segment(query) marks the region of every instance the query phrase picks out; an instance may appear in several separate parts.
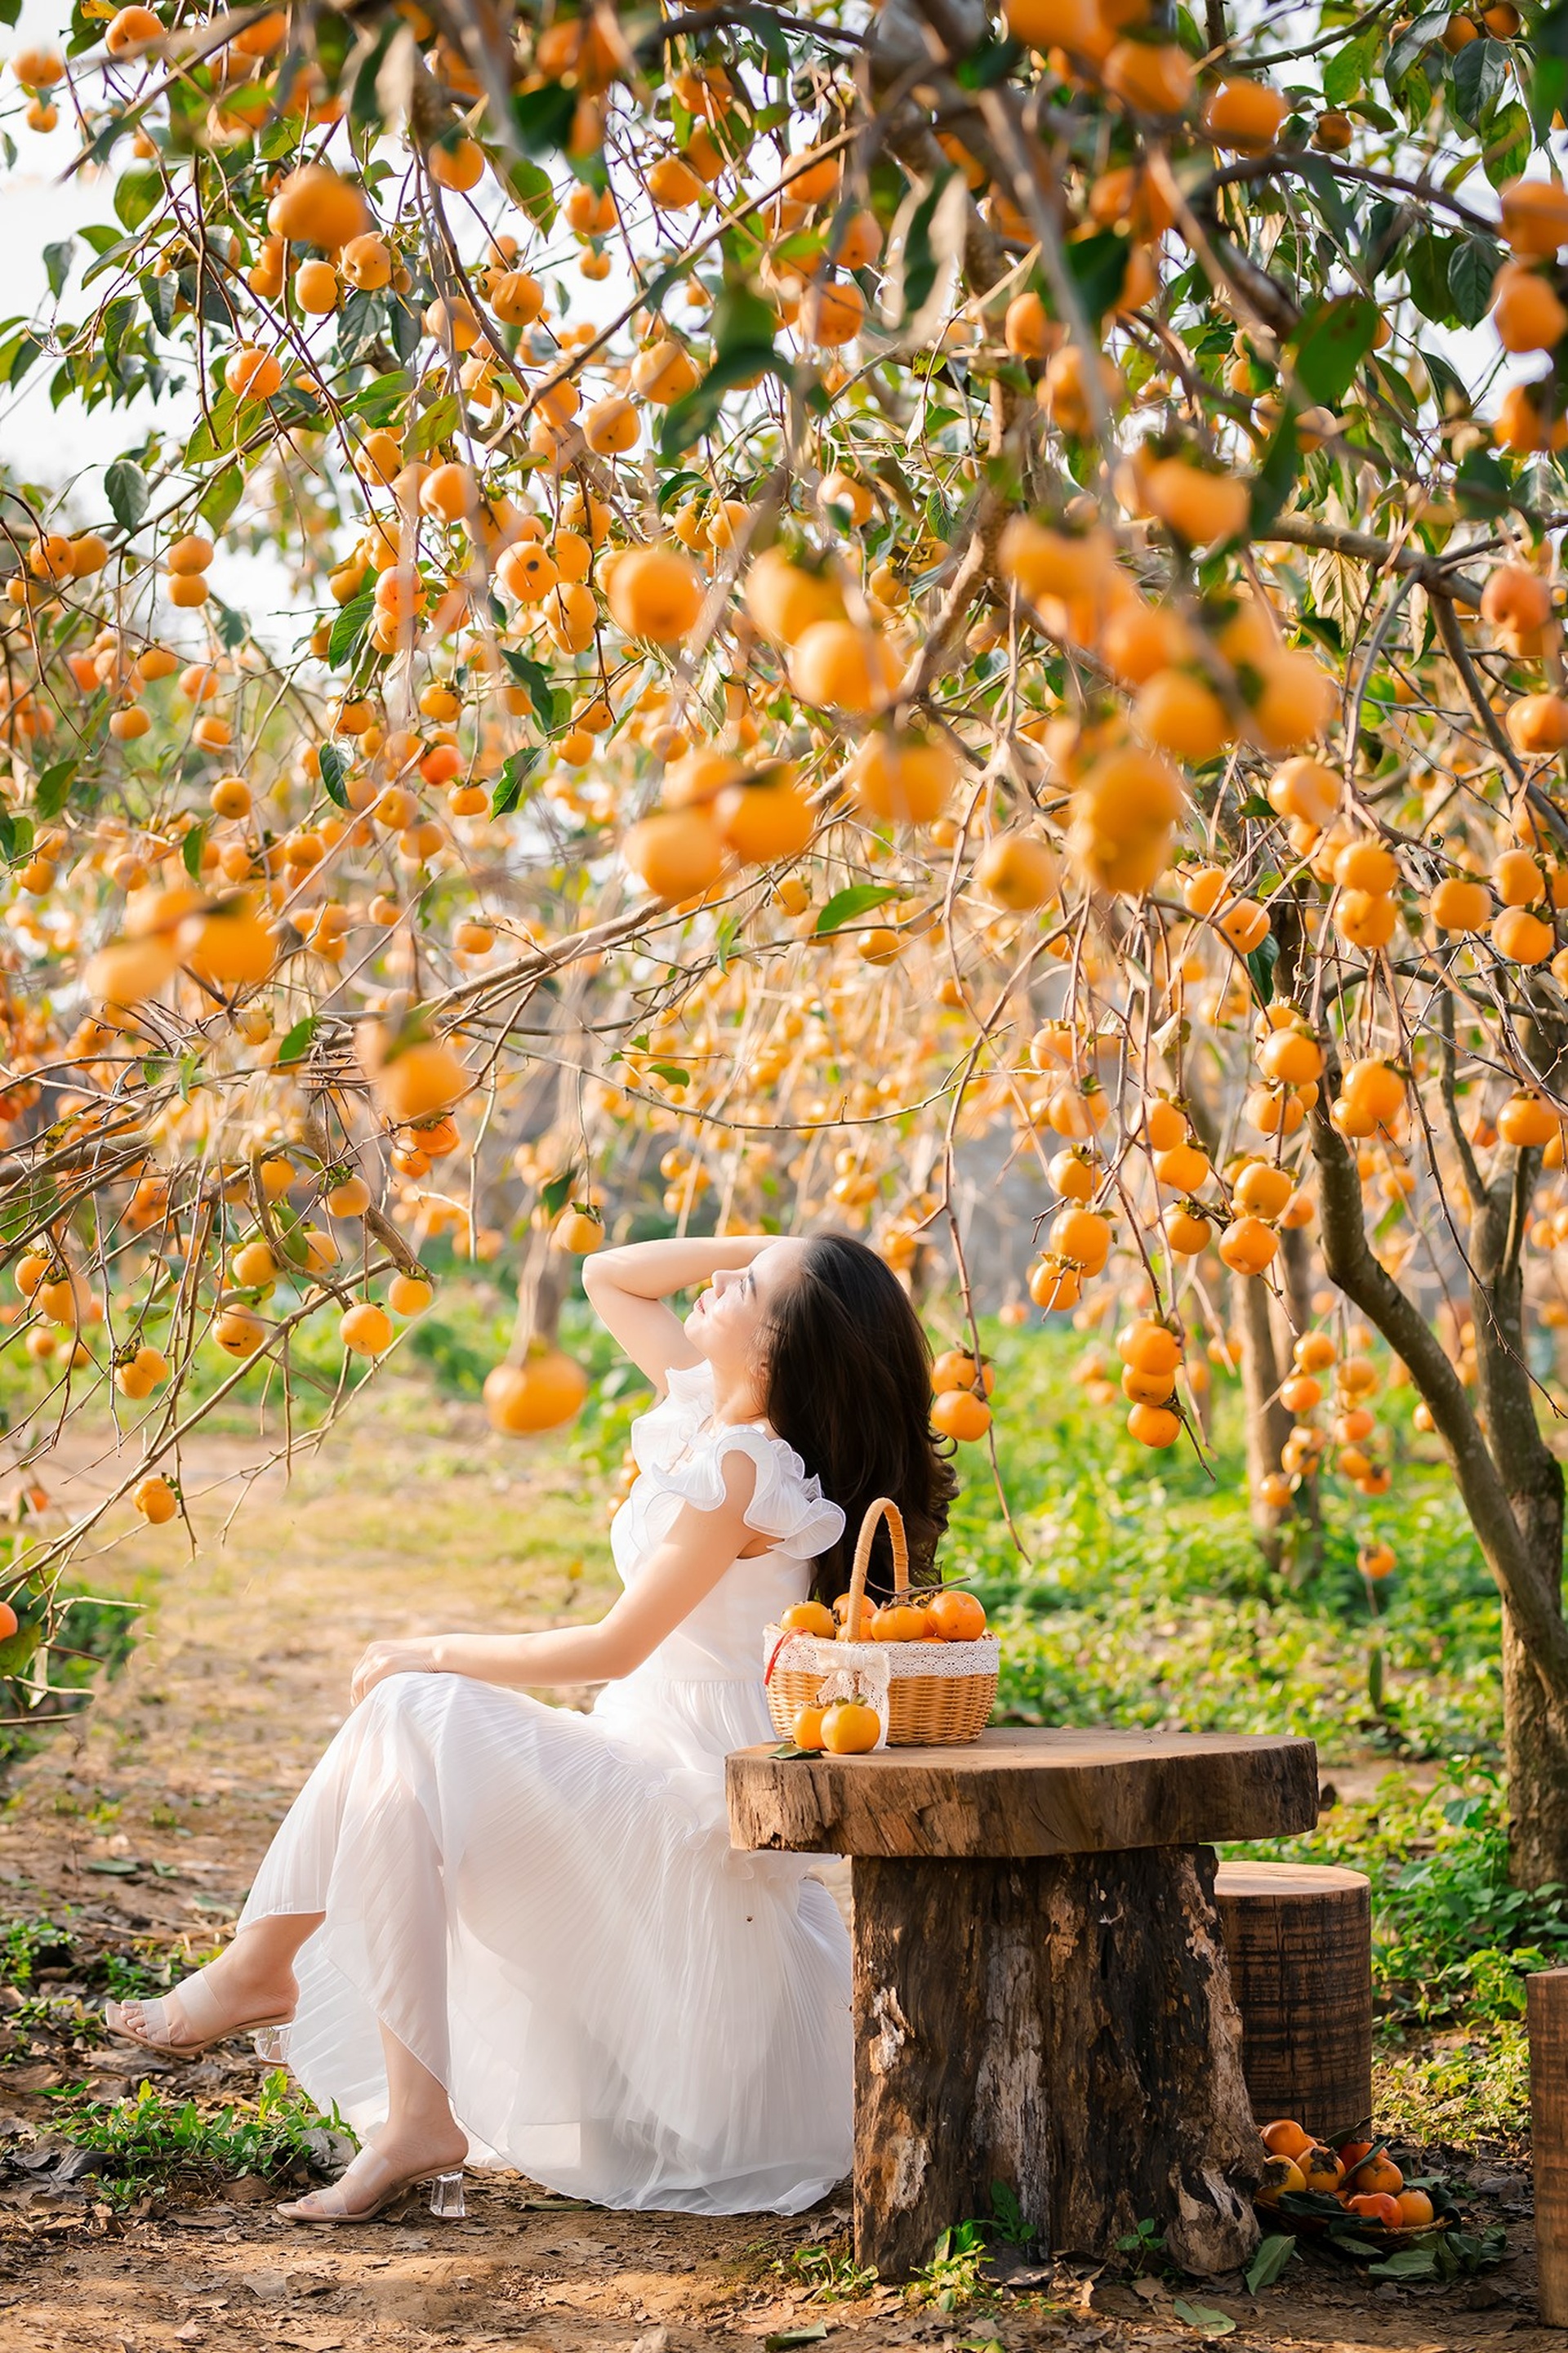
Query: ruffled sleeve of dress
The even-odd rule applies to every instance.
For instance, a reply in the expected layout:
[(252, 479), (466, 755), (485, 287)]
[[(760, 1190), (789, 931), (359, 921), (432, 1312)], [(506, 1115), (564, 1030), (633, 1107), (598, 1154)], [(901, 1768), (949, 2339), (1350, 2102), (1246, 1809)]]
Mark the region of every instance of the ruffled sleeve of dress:
[(713, 1424), (710, 1419), (714, 1404), (711, 1366), (704, 1362), (696, 1366), (669, 1368), (667, 1398), (633, 1424), (630, 1441), (637, 1463), (656, 1491), (704, 1510), (715, 1509), (724, 1501), (724, 1461), (732, 1452), (748, 1454), (756, 1467), (755, 1491), (744, 1514), (746, 1525), (773, 1539), (774, 1549), (803, 1560), (814, 1559), (842, 1535), (846, 1516), (838, 1505), (824, 1496), (819, 1481), (792, 1447), (757, 1424)]

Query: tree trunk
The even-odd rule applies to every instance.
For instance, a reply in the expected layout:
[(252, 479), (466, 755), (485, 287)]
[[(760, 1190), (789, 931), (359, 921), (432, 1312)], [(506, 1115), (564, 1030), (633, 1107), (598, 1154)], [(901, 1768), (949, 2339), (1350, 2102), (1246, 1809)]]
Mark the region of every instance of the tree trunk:
[(1290, 1415), (1277, 1395), (1279, 1375), (1276, 1360), (1269, 1290), (1259, 1277), (1233, 1274), (1231, 1283), (1233, 1310), (1240, 1335), (1241, 1377), (1245, 1413), (1246, 1454), (1250, 1514), (1258, 1543), (1272, 1568), (1279, 1567), (1282, 1553), (1281, 1526), (1287, 1516), (1262, 1500), (1262, 1481), (1279, 1469), (1281, 1452), (1291, 1426)]
[(1532, 1888), (1553, 1883), (1568, 1884), (1568, 1710), (1552, 1694), (1537, 1668), (1505, 1599), (1502, 1611), (1502, 1647), (1505, 1758), (1509, 1790), (1510, 1875), (1517, 1885)]
[(1482, 1176), (1458, 1114), (1449, 1071), (1441, 1104), (1471, 1208), (1467, 1253), (1477, 1358), (1477, 1400), (1471, 1400), (1426, 1317), (1371, 1252), (1356, 1164), (1325, 1108), (1341, 1075), (1331, 1038), (1322, 1101), (1311, 1111), (1310, 1139), (1318, 1168), (1322, 1244), (1327, 1272), (1404, 1359), (1444, 1445), (1476, 1536), (1502, 1599), (1505, 1741), (1510, 1820), (1510, 1872), (1517, 1885), (1568, 1884), (1568, 1630), (1562, 1609), (1564, 1473), (1541, 1435), (1524, 1344), (1521, 1252), (1535, 1169), (1534, 1151), (1499, 1153), (1490, 1184)]
[(1562, 1628), (1564, 1473), (1542, 1436), (1526, 1353), (1521, 1242), (1534, 1170), (1533, 1153), (1512, 1155), (1472, 1205), (1468, 1248), (1479, 1399), (1489, 1449), (1503, 1482), (1524, 1559), (1514, 1584), (1502, 1589), (1502, 1645), (1505, 1757), (1509, 1788), (1510, 1876), (1521, 1887), (1568, 1882), (1568, 1679), (1549, 1672), (1539, 1640), (1531, 1638), (1525, 1622), (1531, 1609)]
[(1247, 2260), (1258, 2235), (1249, 2200), (1262, 2160), (1242, 2071), (1239, 2024), (1214, 1905), (1212, 1849), (1163, 1847), (1105, 1854), (951, 1862), (855, 1857), (856, 2257), (894, 2280), (928, 2262), (943, 2228), (991, 2213), (994, 2183), (1014, 2192), (1029, 2232), (1052, 2251), (1107, 2261), (1144, 2220), (1156, 2221), (1176, 2263), (1198, 2274), (1226, 2272)]

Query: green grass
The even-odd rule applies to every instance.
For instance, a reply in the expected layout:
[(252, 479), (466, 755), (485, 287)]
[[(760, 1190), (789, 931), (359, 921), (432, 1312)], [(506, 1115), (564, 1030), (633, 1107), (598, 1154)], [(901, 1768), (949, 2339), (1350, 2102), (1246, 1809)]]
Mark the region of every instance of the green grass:
[(279, 2070), (266, 2077), (256, 2103), (204, 2111), (195, 2101), (174, 2102), (146, 2081), (134, 2096), (110, 2102), (73, 2099), (61, 2101), (53, 2122), (63, 2138), (100, 2157), (100, 2177), (111, 2203), (125, 2203), (172, 2185), (210, 2188), (248, 2174), (289, 2179), (307, 2169), (311, 2158), (310, 2136), (327, 2123), (343, 2132), (340, 2118), (323, 2119)]

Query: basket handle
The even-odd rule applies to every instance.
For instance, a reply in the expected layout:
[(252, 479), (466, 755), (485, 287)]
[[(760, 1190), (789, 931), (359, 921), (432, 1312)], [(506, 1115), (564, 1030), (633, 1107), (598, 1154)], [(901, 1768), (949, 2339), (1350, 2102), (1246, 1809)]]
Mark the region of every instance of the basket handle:
[(909, 1554), (902, 1515), (892, 1499), (881, 1497), (872, 1501), (863, 1518), (854, 1556), (844, 1640), (853, 1643), (860, 1639), (860, 1620), (870, 1554), (878, 1525), (883, 1517), (887, 1519), (893, 1554), (896, 1597), (906, 1597), (909, 1589)]

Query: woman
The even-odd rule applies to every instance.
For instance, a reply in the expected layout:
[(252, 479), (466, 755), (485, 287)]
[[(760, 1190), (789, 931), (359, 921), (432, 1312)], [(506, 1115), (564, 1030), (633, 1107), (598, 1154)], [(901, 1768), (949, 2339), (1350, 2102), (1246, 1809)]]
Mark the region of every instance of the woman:
[[(176, 2053), (286, 2020), (288, 2063), (318, 2105), (335, 2103), (366, 2143), (337, 2183), (278, 2209), (290, 2221), (366, 2220), (415, 2183), (434, 2179), (433, 2211), (461, 2212), (461, 2164), (508, 2164), (554, 2190), (614, 2207), (795, 2213), (816, 2202), (850, 2167), (852, 2064), (848, 1939), (834, 1902), (801, 1856), (746, 1854), (729, 1848), (723, 1779), (725, 1752), (773, 1737), (762, 1678), (763, 1628), (795, 1601), (843, 1593), (865, 1504), (883, 1493), (901, 1506), (917, 1569), (931, 1565), (954, 1482), (930, 1429), (929, 1350), (911, 1304), (880, 1259), (855, 1240), (826, 1237), (659, 1241), (604, 1251), (584, 1266), (594, 1307), (660, 1396), (631, 1433), (640, 1473), (611, 1527), (623, 1594), (597, 1624), (518, 1635), (437, 1635), (372, 1644), (354, 1672), (352, 1713), (279, 1828), (226, 1951), (162, 2000), (109, 2005), (110, 2030), (149, 2049)], [(543, 1704), (521, 1687), (605, 1683), (589, 1715)], [(664, 1297), (712, 1275), (683, 1326)]]

